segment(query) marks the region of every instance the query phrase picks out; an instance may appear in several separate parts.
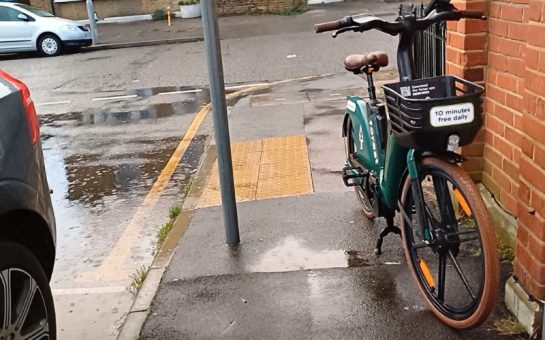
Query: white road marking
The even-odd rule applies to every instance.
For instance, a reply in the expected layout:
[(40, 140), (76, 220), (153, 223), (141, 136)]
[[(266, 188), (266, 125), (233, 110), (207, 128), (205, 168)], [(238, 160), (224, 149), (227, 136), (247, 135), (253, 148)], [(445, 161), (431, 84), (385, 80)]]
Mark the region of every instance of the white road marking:
[(236, 85), (225, 87), (225, 90), (233, 90), (247, 88), (257, 86), (262, 86), (269, 85), (269, 83), (258, 83), (254, 84)]
[(67, 101), (60, 101), (54, 102), (38, 103), (34, 105), (36, 106), (45, 106), (54, 105), (65, 104), (69, 104), (72, 102), (69, 100)]
[(103, 287), (98, 287), (76, 288), (66, 288), (52, 289), (52, 293), (57, 296), (64, 295), (71, 295), (94, 294), (100, 294), (117, 293), (127, 291), (127, 288), (123, 286), (105, 286)]
[(187, 90), (179, 91), (163, 92), (157, 94), (159, 95), (165, 95), (178, 94), (195, 93), (202, 92), (202, 89), (195, 89), (193, 90)]
[(133, 95), (127, 95), (119, 96), (105, 97), (93, 98), (92, 100), (93, 102), (98, 101), (104, 101), (122, 99), (127, 99), (139, 97), (135, 94)]

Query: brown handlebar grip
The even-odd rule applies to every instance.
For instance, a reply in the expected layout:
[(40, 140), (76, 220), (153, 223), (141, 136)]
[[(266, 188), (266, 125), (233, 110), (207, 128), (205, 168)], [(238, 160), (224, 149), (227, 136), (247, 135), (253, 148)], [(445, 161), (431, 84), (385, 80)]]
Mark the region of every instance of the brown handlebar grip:
[(316, 33), (320, 33), (328, 31), (337, 30), (341, 28), (341, 22), (339, 21), (335, 21), (333, 22), (329, 22), (317, 24), (314, 26)]

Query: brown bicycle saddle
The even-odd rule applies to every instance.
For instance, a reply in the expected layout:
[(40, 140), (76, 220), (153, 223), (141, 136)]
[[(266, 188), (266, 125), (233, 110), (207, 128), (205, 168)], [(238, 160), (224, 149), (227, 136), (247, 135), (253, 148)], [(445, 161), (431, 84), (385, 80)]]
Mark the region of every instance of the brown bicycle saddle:
[(351, 71), (356, 71), (361, 69), (366, 66), (375, 65), (380, 67), (384, 67), (388, 65), (389, 61), (388, 56), (385, 52), (380, 51), (377, 51), (366, 54), (360, 54), (350, 55), (345, 59), (344, 63), (346, 70)]

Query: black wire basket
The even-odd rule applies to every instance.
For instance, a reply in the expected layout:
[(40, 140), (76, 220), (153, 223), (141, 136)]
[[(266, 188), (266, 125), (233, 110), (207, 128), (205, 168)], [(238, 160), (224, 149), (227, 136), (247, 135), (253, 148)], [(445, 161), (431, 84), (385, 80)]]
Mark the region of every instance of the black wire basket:
[(399, 144), (404, 147), (431, 151), (446, 150), (449, 136), (455, 134), (459, 136), (459, 146), (467, 145), (472, 142), (482, 125), (482, 102), (481, 95), (484, 90), (481, 86), (454, 76), (440, 76), (431, 78), (419, 79), (383, 85), (383, 89), (385, 94), (389, 120), (394, 134)]

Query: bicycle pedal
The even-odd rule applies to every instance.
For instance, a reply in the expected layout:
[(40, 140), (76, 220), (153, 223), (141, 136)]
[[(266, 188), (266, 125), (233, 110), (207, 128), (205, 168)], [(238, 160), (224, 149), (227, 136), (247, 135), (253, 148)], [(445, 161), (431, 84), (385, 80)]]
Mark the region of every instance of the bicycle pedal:
[(362, 176), (358, 174), (349, 175), (347, 174), (343, 174), (343, 181), (345, 185), (345, 186), (349, 187), (361, 185), (361, 181), (359, 184), (357, 180), (362, 178)]
[(342, 174), (344, 184), (348, 187), (361, 185), (361, 179), (367, 175), (367, 173), (362, 173), (362, 171), (358, 168), (347, 165), (347, 166), (343, 167), (343, 176)]

